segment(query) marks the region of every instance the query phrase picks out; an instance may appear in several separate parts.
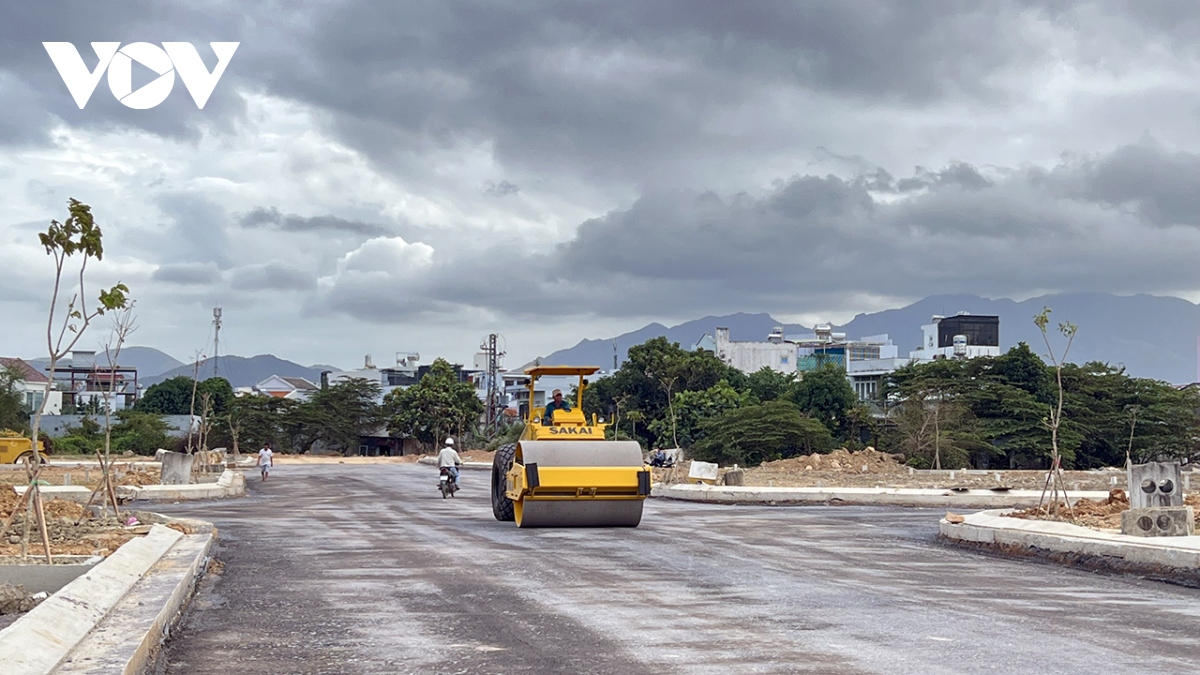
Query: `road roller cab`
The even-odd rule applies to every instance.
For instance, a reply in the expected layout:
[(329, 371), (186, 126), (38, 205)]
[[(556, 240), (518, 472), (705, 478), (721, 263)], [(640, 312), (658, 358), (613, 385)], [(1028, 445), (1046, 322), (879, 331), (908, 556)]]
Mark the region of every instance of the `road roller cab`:
[[(515, 521), (518, 527), (594, 527), (617, 526), (634, 527), (639, 525), (644, 501), (650, 492), (650, 472), (643, 460), (640, 445), (634, 441), (605, 441), (606, 424), (594, 415), (587, 419), (582, 409), (583, 393), (588, 385), (585, 377), (596, 372), (598, 367), (560, 366), (536, 366), (526, 370), (530, 404), (523, 434), (517, 443), (500, 447), (494, 456), (492, 478), (493, 515), (500, 521)], [(547, 421), (544, 407), (532, 406), (537, 379), (548, 376), (578, 376), (575, 400), (569, 410), (556, 410)]]

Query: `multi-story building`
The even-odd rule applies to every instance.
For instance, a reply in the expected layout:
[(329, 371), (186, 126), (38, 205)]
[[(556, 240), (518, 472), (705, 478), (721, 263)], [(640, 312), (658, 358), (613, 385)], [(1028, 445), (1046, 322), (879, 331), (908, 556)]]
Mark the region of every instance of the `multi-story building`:
[(994, 357), (1000, 355), (999, 326), (999, 316), (973, 315), (964, 312), (960, 312), (954, 316), (948, 317), (933, 315), (931, 323), (922, 326), (922, 342), (920, 347), (910, 353), (910, 357), (918, 361), (929, 361), (945, 358), (974, 358), (983, 356)]
[(692, 348), (712, 351), (724, 362), (749, 374), (765, 367), (785, 373), (795, 373), (800, 377), (829, 363), (843, 368), (858, 397), (864, 401), (879, 400), (883, 378), (904, 365), (946, 358), (994, 357), (1000, 354), (998, 316), (971, 315), (962, 311), (953, 317), (934, 316), (931, 323), (922, 326), (922, 344), (906, 357), (899, 357), (899, 349), (886, 333), (852, 340), (844, 333), (835, 332), (829, 324), (817, 325), (811, 334), (784, 335), (782, 327), (773, 329), (765, 342), (734, 342), (729, 340), (729, 329), (718, 327), (712, 336), (706, 333)]
[(733, 367), (750, 374), (765, 367), (784, 373), (796, 373), (796, 346), (786, 341), (782, 327), (777, 327), (771, 331), (766, 342), (740, 341), (731, 341), (728, 327), (717, 327), (712, 335), (705, 333), (691, 349), (705, 349), (713, 352), (723, 361)]

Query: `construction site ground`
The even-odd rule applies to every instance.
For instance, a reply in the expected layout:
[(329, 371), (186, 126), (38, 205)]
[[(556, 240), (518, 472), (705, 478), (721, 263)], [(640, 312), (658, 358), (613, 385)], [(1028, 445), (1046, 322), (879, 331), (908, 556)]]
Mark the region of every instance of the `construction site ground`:
[(456, 499), (439, 497), (434, 467), (407, 463), (349, 464), (330, 466), (285, 465), (265, 483), (251, 481), (246, 499), (161, 506), (166, 513), (210, 519), (222, 532), (215, 553), (225, 567), (205, 580), (182, 626), (168, 644), (161, 673), (226, 674), (233, 663), (244, 674), (390, 673), (778, 673), (1091, 673), (1102, 667), (1117, 672), (1193, 673), (1200, 658), (1198, 591), (1129, 577), (1102, 575), (963, 551), (937, 542), (939, 510), (866, 507), (728, 507), (655, 499), (647, 501), (641, 526), (635, 529), (520, 529), (492, 518), (487, 474), (467, 471)]
[[(1043, 470), (968, 470), (919, 471), (901, 464), (894, 456), (869, 449), (855, 452), (840, 449), (828, 454), (814, 454), (765, 463), (757, 467), (743, 469), (743, 485), (759, 487), (863, 487), (951, 489), (957, 487), (984, 489), (999, 487), (1039, 490), (1045, 486), (1047, 472)], [(1071, 490), (1107, 490), (1126, 487), (1124, 469), (1101, 469), (1086, 471), (1064, 471), (1065, 484)], [(667, 483), (688, 481), (690, 462), (684, 461), (672, 469), (655, 469), (656, 480)], [(724, 474), (732, 467), (721, 467), (718, 480), (723, 479)]]
[[(96, 463), (84, 464), (59, 464), (43, 465), (39, 473), (39, 480), (49, 485), (76, 485), (94, 488), (101, 482), (101, 471)], [(160, 467), (158, 463), (116, 461), (113, 465), (114, 474), (118, 485), (154, 485), (160, 483)], [(28, 484), (27, 472), (24, 467), (4, 467), (0, 472), (0, 487)]]
[[(127, 526), (125, 519), (89, 517), (81, 520), (84, 510), (84, 505), (71, 501), (56, 499), (43, 501), (52, 555), (63, 555), (106, 556), (130, 539), (146, 532), (146, 526)], [(19, 556), (23, 554), (22, 543), (25, 538), (25, 522), (23, 511), (15, 516), (7, 530), (0, 534), (0, 556)], [(0, 527), (20, 502), (20, 497), (10, 488), (0, 485)], [(44, 556), (44, 547), (38, 531), (36, 519), (30, 519), (28, 546), (23, 552), (34, 558)]]

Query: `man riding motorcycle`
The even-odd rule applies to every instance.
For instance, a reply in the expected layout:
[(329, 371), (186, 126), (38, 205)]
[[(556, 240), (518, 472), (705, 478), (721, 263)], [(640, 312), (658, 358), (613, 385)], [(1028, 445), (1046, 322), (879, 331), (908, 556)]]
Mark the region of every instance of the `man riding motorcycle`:
[(453, 437), (445, 439), (445, 447), (439, 452), (438, 459), (438, 464), (441, 469), (446, 469), (450, 476), (451, 481), (458, 488), (459, 468), (462, 464), (462, 460), (453, 447), (454, 443)]

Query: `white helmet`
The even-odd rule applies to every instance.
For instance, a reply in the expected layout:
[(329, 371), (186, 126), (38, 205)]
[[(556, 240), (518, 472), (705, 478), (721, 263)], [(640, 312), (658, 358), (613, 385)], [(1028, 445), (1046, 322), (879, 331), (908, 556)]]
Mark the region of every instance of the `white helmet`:
[(454, 442), (453, 438), (448, 438), (444, 441), (446, 445), (452, 445), (455, 443)]

